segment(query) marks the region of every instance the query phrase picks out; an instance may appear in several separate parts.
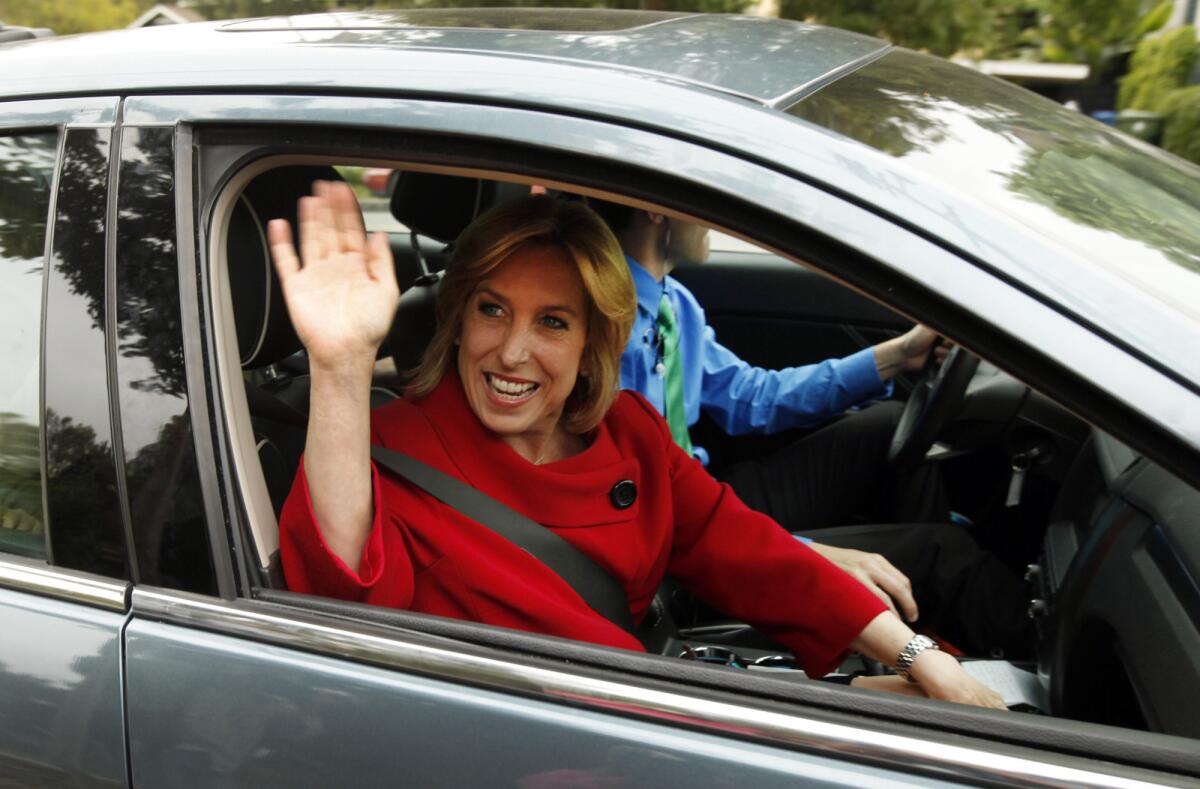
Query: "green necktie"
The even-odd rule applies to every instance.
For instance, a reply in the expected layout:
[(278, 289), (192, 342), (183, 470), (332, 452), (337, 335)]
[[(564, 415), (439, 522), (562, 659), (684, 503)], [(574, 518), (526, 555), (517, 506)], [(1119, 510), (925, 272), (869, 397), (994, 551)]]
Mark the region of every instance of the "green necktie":
[(661, 342), (662, 364), (661, 373), (664, 377), (664, 393), (665, 415), (674, 441), (690, 455), (693, 451), (688, 430), (684, 397), (682, 364), (679, 353), (679, 336), (675, 315), (668, 296), (664, 293), (660, 302), (656, 328)]

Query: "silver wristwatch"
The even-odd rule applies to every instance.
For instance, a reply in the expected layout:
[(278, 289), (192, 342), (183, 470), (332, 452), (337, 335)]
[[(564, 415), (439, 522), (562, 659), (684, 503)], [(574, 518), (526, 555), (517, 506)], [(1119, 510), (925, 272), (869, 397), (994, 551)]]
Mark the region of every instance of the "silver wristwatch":
[(915, 635), (901, 650), (896, 661), (895, 672), (899, 675), (904, 677), (910, 682), (917, 682), (909, 673), (912, 665), (917, 657), (927, 649), (939, 649), (938, 645), (931, 639), (923, 635)]

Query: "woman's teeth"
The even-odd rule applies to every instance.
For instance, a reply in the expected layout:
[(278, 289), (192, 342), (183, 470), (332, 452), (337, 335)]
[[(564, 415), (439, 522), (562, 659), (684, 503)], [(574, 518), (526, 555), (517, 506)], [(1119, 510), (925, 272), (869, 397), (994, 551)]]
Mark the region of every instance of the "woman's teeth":
[(514, 399), (518, 399), (530, 393), (538, 387), (538, 384), (530, 382), (520, 383), (504, 380), (490, 374), (487, 376), (489, 384), (494, 392), (504, 397)]

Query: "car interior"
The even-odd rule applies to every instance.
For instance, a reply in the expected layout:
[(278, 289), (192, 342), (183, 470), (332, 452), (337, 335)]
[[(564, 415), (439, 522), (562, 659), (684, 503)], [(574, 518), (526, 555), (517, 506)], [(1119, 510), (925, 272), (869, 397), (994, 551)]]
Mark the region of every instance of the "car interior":
[[(964, 655), (962, 659), (1009, 663), (1029, 682), (1020, 710), (1062, 718), (1193, 737), (1200, 737), (1200, 670), (1193, 658), (1200, 644), (1200, 492), (1002, 370), (1003, 359), (972, 363), (913, 462), (939, 466), (955, 522), (1030, 582), (1030, 614), (1036, 624), (1035, 641), (1021, 661), (996, 661), (992, 655)], [(289, 593), (279, 567), (276, 518), (288, 494), (304, 444), (309, 393), (304, 351), (290, 325), (266, 242), (265, 222), (279, 216), (296, 224), (296, 202), (316, 179), (358, 181), (365, 163), (266, 163), (228, 189), (227, 212), (214, 220), (219, 312), (227, 327), (221, 341), (241, 371), (222, 380), (244, 513), (241, 530), (252, 594), (261, 600), (363, 619), (467, 642), (518, 650), (550, 660), (600, 660), (595, 649), (557, 639)], [(913, 321), (813, 269), (735, 238), (717, 235), (709, 261), (672, 272), (700, 301), (721, 342), (754, 365), (781, 367), (847, 355), (904, 331)], [(380, 352), (373, 406), (401, 396), (406, 372), (414, 367), (433, 331), (436, 290), (459, 232), (486, 208), (541, 186), (531, 180), (397, 164), (380, 198), (361, 190), (368, 225), (387, 228), (403, 295), (393, 328)], [(759, 668), (788, 667), (783, 649), (667, 582), (648, 615), (660, 658), (602, 650), (604, 664), (642, 673), (682, 676), (664, 664), (711, 663), (682, 670), (688, 678), (718, 676), (715, 684), (744, 691), (765, 675), (744, 668), (760, 658)], [(773, 450), (795, 436), (730, 437), (704, 418), (692, 436), (712, 454), (714, 466)], [(897, 398), (923, 397), (920, 375), (897, 382)], [(843, 670), (882, 673), (882, 667), (854, 658)], [(803, 682), (802, 672), (772, 671), (769, 680)], [(557, 187), (548, 188), (561, 199), (587, 199)]]

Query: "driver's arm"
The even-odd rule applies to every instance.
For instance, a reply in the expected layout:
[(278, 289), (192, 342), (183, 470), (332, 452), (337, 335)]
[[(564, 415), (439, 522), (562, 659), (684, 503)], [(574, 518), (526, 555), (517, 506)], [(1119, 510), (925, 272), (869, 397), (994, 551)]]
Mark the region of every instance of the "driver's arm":
[(726, 432), (732, 435), (751, 433), (772, 433), (791, 428), (818, 426), (855, 405), (890, 394), (890, 387), (877, 372), (878, 366), (874, 349), (869, 348), (841, 359), (831, 359), (815, 364), (772, 370), (750, 365), (718, 342), (711, 327), (706, 326), (703, 332), (701, 353), (698, 361), (702, 370), (700, 407)]

